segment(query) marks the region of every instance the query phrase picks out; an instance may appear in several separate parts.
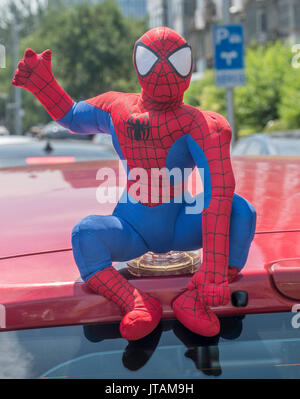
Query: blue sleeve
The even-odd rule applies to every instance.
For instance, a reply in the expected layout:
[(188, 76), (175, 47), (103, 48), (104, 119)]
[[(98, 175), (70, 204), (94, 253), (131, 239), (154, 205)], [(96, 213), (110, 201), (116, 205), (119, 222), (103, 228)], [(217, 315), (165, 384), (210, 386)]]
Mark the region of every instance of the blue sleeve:
[(111, 129), (111, 118), (110, 114), (93, 105), (89, 104), (84, 101), (80, 101), (82, 102), (74, 103), (69, 112), (61, 119), (57, 121), (60, 125), (66, 128), (75, 133), (86, 134), (106, 133), (110, 133)]

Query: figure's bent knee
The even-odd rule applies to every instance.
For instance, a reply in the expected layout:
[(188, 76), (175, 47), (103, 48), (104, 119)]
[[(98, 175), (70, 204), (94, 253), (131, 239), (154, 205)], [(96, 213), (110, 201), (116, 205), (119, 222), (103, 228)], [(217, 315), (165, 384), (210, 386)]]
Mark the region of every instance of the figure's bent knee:
[(83, 280), (85, 281), (93, 274), (112, 264), (110, 252), (104, 242), (103, 237), (104, 223), (102, 223), (103, 217), (99, 215), (93, 215), (84, 218), (73, 227), (72, 234), (72, 239), (73, 255)]
[(236, 194), (234, 194), (232, 209), (233, 216), (234, 218), (238, 218), (240, 222), (244, 227), (249, 226), (249, 231), (254, 234), (255, 229), (256, 225), (256, 211), (254, 207), (249, 201), (242, 197)]
[(81, 241), (90, 241), (95, 239), (100, 240), (101, 238), (101, 232), (103, 229), (103, 225), (101, 222), (101, 216), (97, 215), (92, 215), (84, 218), (75, 225), (72, 231), (72, 243), (74, 239), (76, 239)]
[(254, 237), (256, 226), (256, 213), (255, 209), (251, 203), (242, 197), (234, 193), (232, 208), (230, 228), (229, 251), (229, 264), (239, 269), (242, 269), (246, 263), (251, 243)]
[(92, 215), (88, 216), (79, 221), (74, 227), (72, 233), (81, 233), (95, 229), (96, 222), (98, 222), (97, 224), (99, 224), (99, 219), (102, 216), (95, 215)]

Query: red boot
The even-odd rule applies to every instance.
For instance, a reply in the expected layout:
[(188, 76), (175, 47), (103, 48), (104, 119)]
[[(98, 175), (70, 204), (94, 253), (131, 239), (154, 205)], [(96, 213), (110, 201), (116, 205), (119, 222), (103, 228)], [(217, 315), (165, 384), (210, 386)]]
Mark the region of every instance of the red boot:
[(161, 304), (155, 299), (146, 293), (142, 293), (134, 287), (115, 269), (111, 266), (93, 275), (87, 282), (88, 286), (96, 293), (105, 297), (118, 305), (125, 314), (120, 324), (120, 332), (123, 338), (130, 340), (137, 340), (142, 338), (151, 333), (156, 327), (161, 319), (162, 313)]

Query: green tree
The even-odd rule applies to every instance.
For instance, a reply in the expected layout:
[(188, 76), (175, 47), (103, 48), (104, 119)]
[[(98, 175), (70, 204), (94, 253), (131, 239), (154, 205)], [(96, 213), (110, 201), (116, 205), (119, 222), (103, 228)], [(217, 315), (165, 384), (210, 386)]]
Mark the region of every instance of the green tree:
[[(15, 17), (18, 22), (18, 26), (19, 36), (22, 38), (29, 34), (33, 31), (38, 28), (41, 19), (47, 9), (45, 0), (20, 0), (16, 1), (12, 0), (8, 0), (0, 3), (0, 45), (4, 45), (6, 52), (6, 67), (0, 69), (0, 123), (3, 123), (6, 113), (6, 105), (8, 102), (12, 102), (12, 91), (11, 80), (13, 72), (11, 58), (10, 56), (12, 48), (12, 26)], [(16, 7), (12, 7), (15, 3)], [(8, 95), (7, 99), (4, 98)]]
[[(81, 4), (69, 6), (65, 5), (59, 0), (51, 0), (49, 7), (44, 13), (39, 15), (39, 24), (35, 26), (32, 32), (25, 30), (20, 45), (20, 59), (26, 48), (30, 47), (39, 53), (48, 48), (52, 50), (52, 64), (54, 75), (67, 92), (76, 100), (86, 99), (111, 90), (129, 92), (138, 91), (139, 87), (132, 61), (132, 54), (134, 43), (147, 29), (146, 22), (134, 19), (124, 18), (118, 6), (114, 1), (106, 0), (100, 4), (89, 4), (85, 2)], [(35, 124), (48, 122), (50, 118), (47, 113), (32, 94), (23, 90), (24, 130)], [(11, 92), (11, 70), (8, 68), (0, 70), (0, 91)], [(3, 100), (0, 99), (0, 120), (4, 113)]]
[(35, 29), (39, 26), (40, 19), (45, 12), (47, 8), (47, 2), (44, 0), (7, 0), (0, 4), (0, 43), (6, 47), (9, 53), (11, 42), (11, 26), (14, 22), (14, 18), (18, 19), (19, 25), (18, 23), (19, 34), (21, 38), (29, 34)]
[(289, 47), (279, 41), (265, 45), (253, 46), (248, 49), (246, 55), (246, 85), (235, 89), (235, 102), (237, 126), (241, 129), (245, 129), (251, 131), (262, 131), (272, 121), (279, 119), (279, 107), (281, 100), (282, 91), (285, 84), (285, 75), (291, 72), (291, 52)]
[(207, 70), (204, 75), (202, 79), (192, 82), (189, 88), (186, 92), (184, 98), (185, 103), (198, 107), (204, 110), (209, 110), (223, 114), (226, 112), (225, 93), (223, 89), (216, 86), (214, 80), (214, 74), (212, 70)]
[[(291, 115), (291, 106), (297, 93), (300, 88), (299, 84), (295, 89), (295, 80), (291, 74), (291, 60), (292, 54), (290, 48), (279, 41), (265, 45), (259, 45), (253, 44), (247, 49), (245, 62), (246, 66), (246, 85), (244, 86), (235, 88), (235, 115), (237, 128), (240, 135), (246, 132), (262, 131), (269, 125), (271, 121), (277, 121), (276, 126), (287, 124), (282, 120), (288, 117), (288, 110)], [(192, 82), (190, 87), (185, 96), (185, 101), (190, 104), (205, 109), (210, 109), (225, 115), (225, 90), (215, 86), (213, 75), (213, 71), (207, 71), (202, 80), (196, 82)], [(291, 90), (295, 93), (294, 97), (290, 96)]]
[[(66, 7), (58, 12), (53, 6), (44, 17), (38, 29), (22, 41), (21, 45), (23, 51), (29, 47), (40, 53), (49, 47), (52, 51), (52, 65), (55, 76), (67, 92), (76, 100), (89, 98), (110, 90), (121, 91), (138, 91), (139, 87), (132, 61), (132, 54), (134, 43), (146, 29), (145, 21), (127, 19), (122, 15), (117, 3), (107, 0), (100, 4), (90, 5), (86, 3), (70, 7)], [(24, 122), (25, 126), (38, 120), (45, 121), (48, 117), (31, 95), (25, 94), (24, 99), (24, 107), (26, 114)]]
[(292, 66), (292, 63), (288, 74), (287, 72), (284, 77), (284, 83), (281, 92), (281, 100), (279, 106), (279, 115), (282, 127), (289, 129), (300, 129), (300, 69)]

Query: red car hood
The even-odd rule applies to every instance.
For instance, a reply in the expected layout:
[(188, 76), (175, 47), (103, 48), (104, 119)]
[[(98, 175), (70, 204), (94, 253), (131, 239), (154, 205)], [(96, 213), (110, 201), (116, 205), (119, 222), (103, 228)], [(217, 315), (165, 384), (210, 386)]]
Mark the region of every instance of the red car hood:
[[(102, 297), (94, 294), (80, 281), (79, 273), (72, 256), (70, 234), (73, 227), (80, 219), (90, 214), (110, 214), (115, 204), (98, 204), (96, 196), (98, 188), (103, 187), (103, 181), (96, 179), (98, 169), (106, 167), (114, 168), (119, 173), (119, 161), (99, 161), (73, 164), (23, 167), (0, 170), (1, 191), (0, 196), (1, 221), (0, 238), (0, 328), (12, 329), (59, 325), (115, 321), (121, 318), (119, 308)], [(257, 228), (246, 265), (240, 275), (230, 286), (232, 292), (247, 291), (249, 299), (248, 306), (236, 308), (233, 303), (216, 309), (219, 315), (280, 311), (290, 311), (300, 299), (300, 158), (269, 158), (234, 158), (233, 163), (236, 180), (236, 192), (249, 200), (257, 210)], [(158, 298), (162, 303), (164, 317), (173, 317), (171, 302), (186, 286), (190, 276), (150, 277), (136, 279), (129, 275), (125, 265), (120, 265), (135, 286)], [(120, 182), (116, 181), (116, 186), (124, 184), (124, 172), (120, 172)]]
[[(0, 198), (1, 221), (0, 244), (0, 259), (20, 255), (53, 251), (58, 251), (71, 248), (70, 235), (73, 226), (81, 219), (90, 214), (111, 214), (115, 204), (98, 204), (96, 196), (97, 190), (104, 182), (96, 179), (97, 171), (101, 168), (107, 167), (114, 168), (120, 179), (116, 184), (124, 185), (124, 173), (119, 174), (119, 161), (98, 161), (58, 165), (21, 167), (5, 169), (0, 169), (0, 185), (1, 189)], [(300, 231), (300, 158), (250, 158), (241, 157), (233, 159), (233, 164), (236, 181), (236, 192), (250, 201), (255, 207), (257, 211), (257, 233), (268, 232)]]
[(88, 162), (43, 166), (34, 166), (0, 169), (0, 177), (1, 191), (0, 198), (1, 220), (0, 245), (0, 258), (35, 253), (64, 250), (71, 247), (70, 237), (73, 226), (81, 219), (90, 214), (109, 214), (115, 205), (107, 204), (102, 205), (97, 202), (96, 194), (97, 188), (101, 185), (101, 181), (96, 179), (97, 171), (105, 167), (115, 168), (118, 174), (118, 161), (99, 162)]

